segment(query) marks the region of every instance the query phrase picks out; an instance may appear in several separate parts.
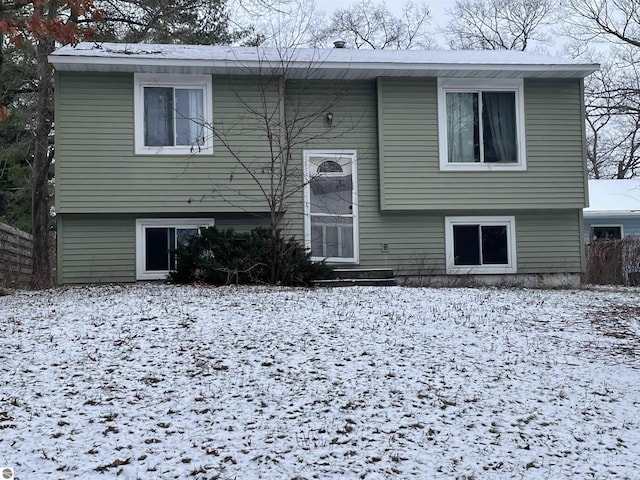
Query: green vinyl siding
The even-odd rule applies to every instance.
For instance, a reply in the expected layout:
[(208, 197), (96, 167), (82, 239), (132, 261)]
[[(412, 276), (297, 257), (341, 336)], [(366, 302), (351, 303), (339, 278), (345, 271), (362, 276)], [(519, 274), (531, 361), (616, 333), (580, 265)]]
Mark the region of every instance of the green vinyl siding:
[[(364, 227), (361, 221), (361, 245), (360, 268), (392, 268), (397, 275), (418, 275), (443, 274), (445, 270), (445, 250), (444, 217), (440, 215), (433, 215), (421, 213), (403, 213), (391, 214), (383, 213), (369, 219), (368, 226)], [(388, 253), (382, 252), (382, 247), (385, 242), (389, 247)]]
[[(96, 74), (58, 72), (56, 94), (56, 208), (59, 213), (189, 212), (194, 213), (209, 211), (250, 211), (267, 210), (255, 183), (239, 165), (234, 155), (251, 167), (253, 173), (261, 177), (260, 170), (268, 158), (268, 144), (259, 124), (259, 117), (249, 110), (262, 104), (256, 79), (222, 77), (213, 79), (214, 125), (220, 138), (215, 140), (214, 155), (134, 155), (134, 74)], [(268, 107), (274, 115), (278, 114), (277, 95), (268, 95)], [(225, 146), (225, 142), (233, 151), (233, 156)]]
[(516, 214), (516, 223), (518, 266), (519, 273), (578, 273), (582, 271), (582, 214), (580, 210), (564, 211), (530, 212), (524, 214)]
[[(368, 228), (361, 228), (361, 242), (366, 246), (361, 249), (360, 268), (391, 268), (399, 275), (425, 275), (445, 273), (445, 243), (444, 222), (445, 216), (464, 216), (485, 215), (476, 211), (457, 211), (444, 214), (414, 213), (380, 214), (374, 227), (373, 221)], [(582, 268), (581, 243), (582, 236), (579, 210), (561, 211), (540, 212), (515, 212), (517, 257), (518, 273), (579, 273)], [(491, 215), (514, 215), (514, 211), (495, 211)], [(389, 244), (389, 253), (382, 253), (382, 243)]]
[[(436, 85), (435, 79), (384, 79), (378, 82), (360, 81), (326, 82), (288, 82), (286, 99), (288, 119), (299, 117), (301, 126), (292, 155), (293, 185), (299, 185), (288, 203), (284, 231), (303, 239), (303, 197), (300, 172), (303, 165), (303, 150), (348, 150), (357, 152), (360, 261), (356, 268), (392, 268), (398, 275), (445, 274), (445, 216), (515, 215), (516, 223), (518, 273), (580, 273), (582, 233), (580, 215), (584, 200), (584, 173), (580, 81), (525, 80), (528, 168), (522, 172), (439, 172)], [(244, 231), (269, 222), (264, 200), (260, 199), (255, 185), (217, 139), (213, 156), (134, 155), (132, 74), (86, 74), (59, 72), (57, 85), (56, 192), (59, 232), (59, 276), (61, 283), (135, 281), (135, 218), (170, 217), (213, 217), (216, 226)], [(213, 78), (214, 117), (219, 133), (240, 158), (249, 162), (256, 173), (268, 158), (264, 132), (259, 130), (256, 117), (245, 108), (260, 102), (256, 79)], [(333, 113), (333, 126), (325, 125), (326, 112)], [(557, 113), (561, 118), (553, 121), (547, 112)], [(382, 252), (382, 243), (389, 244), (389, 253)]]
[[(58, 217), (58, 261), (59, 283), (131, 282), (135, 280), (135, 216), (117, 214), (96, 216), (63, 214)], [(359, 268), (391, 268), (398, 275), (436, 275), (445, 273), (445, 251), (444, 214), (416, 213), (382, 214), (366, 216), (361, 222), (361, 244)], [(573, 211), (521, 212), (515, 214), (518, 274), (553, 273), (578, 273), (582, 270), (581, 250), (582, 234), (579, 210)], [(216, 227), (247, 231), (258, 226), (267, 226), (268, 219), (255, 215), (221, 214), (207, 213), (206, 218), (214, 218)], [(456, 211), (452, 216), (473, 215), (471, 211)], [(382, 253), (382, 243), (388, 243), (389, 253)], [(499, 211), (495, 215), (509, 215), (513, 212)]]
[(383, 78), (378, 80), (378, 121), (379, 125), (381, 205), (383, 210), (405, 210), (480, 209), (484, 210), (546, 208), (561, 209), (585, 207), (584, 124), (582, 86), (581, 80), (525, 80), (524, 87), (527, 171), (502, 171), (444, 172), (439, 169), (437, 113), (437, 83), (435, 79), (395, 79)]
[[(83, 214), (57, 214), (58, 246), (58, 280), (59, 284), (83, 283), (132, 282), (136, 280), (136, 219), (160, 217), (151, 213), (138, 215), (124, 214), (91, 215)], [(245, 214), (241, 215), (225, 213), (213, 214), (209, 212), (200, 216), (213, 219), (217, 228), (222, 229), (230, 228), (244, 233), (256, 227), (268, 225), (268, 219), (258, 214)], [(174, 216), (177, 218), (187, 218), (188, 214)], [(170, 218), (167, 214), (161, 218)]]
[[(360, 252), (379, 250), (379, 245), (370, 242), (377, 242), (375, 232), (383, 223), (380, 218), (378, 180), (378, 162), (375, 82), (365, 81), (311, 82), (293, 82), (289, 85), (287, 103), (291, 105), (299, 105), (297, 115), (302, 119), (308, 116), (309, 111), (330, 111), (333, 115), (333, 126), (326, 126), (323, 114), (305, 127), (303, 134), (304, 140), (300, 148), (295, 150), (294, 155), (302, 168), (303, 162), (303, 150), (356, 151), (357, 157), (358, 208)], [(292, 199), (286, 221), (287, 232), (303, 240), (303, 192), (299, 191)], [(289, 118), (297, 113), (288, 112)], [(319, 105), (324, 106), (324, 110), (318, 110)], [(368, 235), (370, 231), (374, 232), (373, 236)]]
[(63, 215), (57, 215), (58, 267), (58, 280), (59, 284), (80, 283), (135, 282), (135, 218), (130, 216), (98, 215)]

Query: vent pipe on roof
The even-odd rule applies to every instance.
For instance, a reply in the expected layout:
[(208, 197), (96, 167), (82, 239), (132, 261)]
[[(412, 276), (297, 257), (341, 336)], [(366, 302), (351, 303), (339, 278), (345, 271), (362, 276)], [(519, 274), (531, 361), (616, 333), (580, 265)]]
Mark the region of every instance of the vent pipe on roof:
[(334, 48), (341, 49), (347, 48), (346, 47), (346, 42), (343, 40), (337, 40), (333, 42), (334, 46)]

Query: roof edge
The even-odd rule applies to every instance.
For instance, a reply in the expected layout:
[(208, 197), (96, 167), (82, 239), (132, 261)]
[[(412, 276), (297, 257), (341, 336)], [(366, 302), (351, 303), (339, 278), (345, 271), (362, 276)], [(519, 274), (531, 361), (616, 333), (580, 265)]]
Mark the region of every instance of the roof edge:
[(81, 43), (78, 48), (67, 46), (57, 50), (47, 58), (58, 70), (81, 71), (135, 71), (139, 69), (196, 68), (216, 73), (244, 70), (248, 73), (269, 71), (273, 72), (312, 70), (323, 76), (320, 72), (337, 71), (390, 73), (392, 77), (394, 71), (410, 72), (414, 76), (446, 72), (456, 72), (460, 74), (478, 72), (505, 72), (543, 76), (552, 76), (582, 78), (596, 71), (600, 65), (575, 62), (563, 58), (509, 51), (410, 51), (327, 49), (281, 49), (257, 47), (133, 44), (97, 44)]

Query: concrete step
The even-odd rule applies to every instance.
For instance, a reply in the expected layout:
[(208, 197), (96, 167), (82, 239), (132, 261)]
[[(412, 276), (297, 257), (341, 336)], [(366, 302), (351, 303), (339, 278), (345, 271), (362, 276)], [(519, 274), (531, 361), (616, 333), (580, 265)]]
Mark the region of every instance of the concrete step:
[(313, 282), (314, 285), (320, 287), (335, 287), (358, 286), (396, 286), (397, 284), (395, 277), (391, 269), (335, 269), (327, 280), (318, 280)]
[(328, 279), (394, 279), (394, 274), (392, 269), (334, 269)]

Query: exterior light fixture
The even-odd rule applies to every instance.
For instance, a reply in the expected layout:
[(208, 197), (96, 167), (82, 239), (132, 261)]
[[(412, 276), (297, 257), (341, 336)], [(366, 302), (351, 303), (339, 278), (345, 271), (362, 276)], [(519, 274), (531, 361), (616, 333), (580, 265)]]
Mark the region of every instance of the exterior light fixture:
[(329, 112), (325, 114), (325, 124), (327, 127), (331, 127), (333, 123), (333, 113)]

